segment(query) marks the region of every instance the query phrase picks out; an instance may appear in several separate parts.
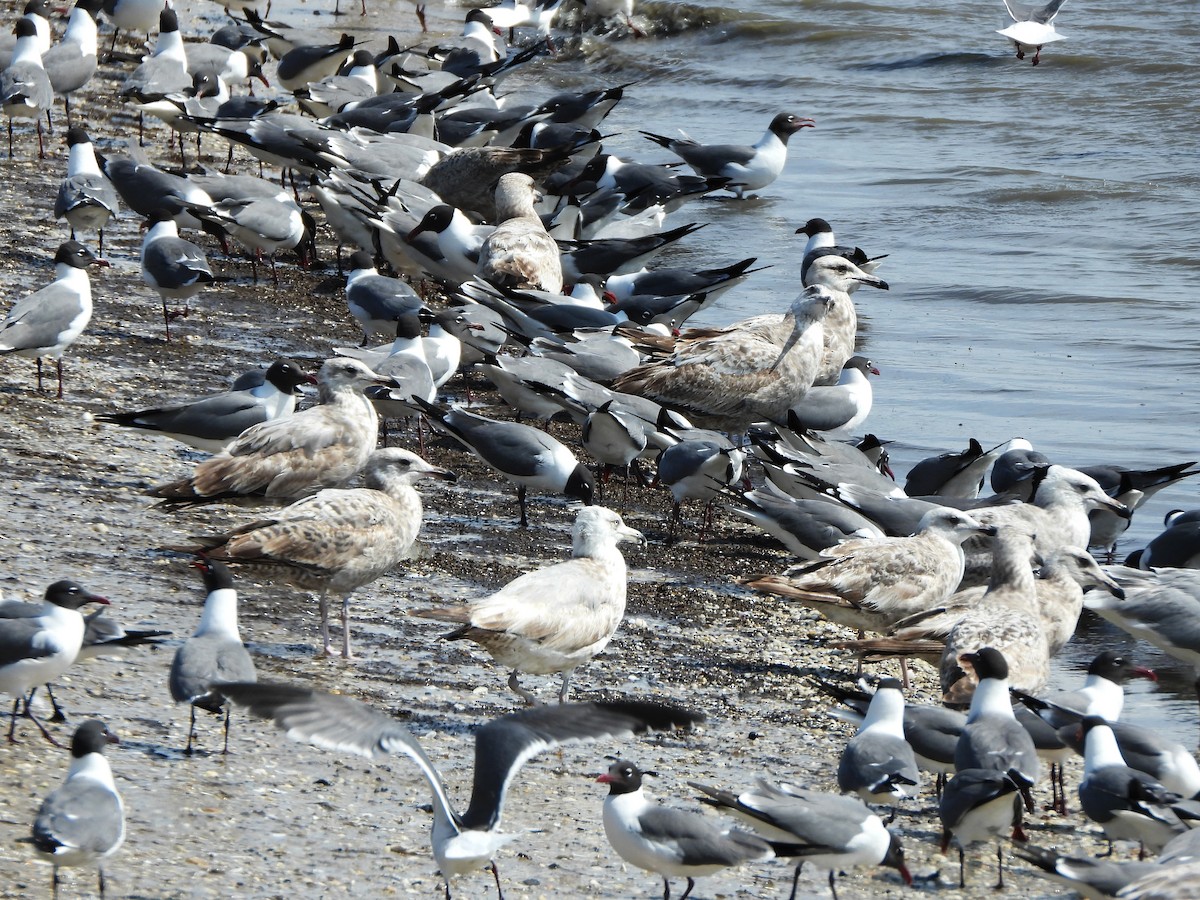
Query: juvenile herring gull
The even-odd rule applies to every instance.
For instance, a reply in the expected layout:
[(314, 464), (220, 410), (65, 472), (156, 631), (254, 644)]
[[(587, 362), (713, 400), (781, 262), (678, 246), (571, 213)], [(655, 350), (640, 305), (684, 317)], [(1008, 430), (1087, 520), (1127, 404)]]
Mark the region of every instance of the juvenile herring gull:
[(331, 591), (342, 595), (343, 656), (350, 658), (349, 609), (351, 592), (386, 573), (408, 555), (422, 522), (421, 497), (411, 485), (424, 477), (455, 481), (454, 473), (429, 464), (408, 450), (389, 448), (371, 454), (364, 469), (364, 488), (323, 490), (285, 508), (272, 517), (221, 535), (197, 538), (199, 546), (171, 548), (200, 553), (219, 560), (271, 567), (278, 577), (291, 584), (319, 593), (323, 652), (330, 654), (327, 596)]
[(532, 179), (525, 174), (511, 173), (501, 177), (496, 187), (497, 227), (485, 240), (480, 251), (477, 274), (486, 281), (500, 287), (530, 288), (560, 294), (563, 288), (563, 278), (559, 247), (546, 231), (534, 207), (535, 192)]

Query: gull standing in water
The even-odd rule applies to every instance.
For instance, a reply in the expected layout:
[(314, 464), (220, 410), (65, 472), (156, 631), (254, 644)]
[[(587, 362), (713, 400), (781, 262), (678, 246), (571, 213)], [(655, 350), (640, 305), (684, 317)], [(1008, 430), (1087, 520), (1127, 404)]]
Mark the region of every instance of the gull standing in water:
[(627, 585), (627, 567), (617, 543), (630, 540), (645, 543), (642, 533), (626, 526), (618, 514), (604, 507), (592, 506), (579, 510), (573, 530), (571, 559), (518, 577), (495, 593), (464, 606), (447, 609), (418, 609), (409, 614), (462, 625), (443, 637), (450, 640), (467, 639), (482, 645), (499, 664), (512, 668), (508, 686), (532, 706), (537, 698), (519, 685), (518, 673), (544, 674), (563, 673), (559, 702), (565, 702), (573, 669), (597, 656), (608, 644), (624, 617)]

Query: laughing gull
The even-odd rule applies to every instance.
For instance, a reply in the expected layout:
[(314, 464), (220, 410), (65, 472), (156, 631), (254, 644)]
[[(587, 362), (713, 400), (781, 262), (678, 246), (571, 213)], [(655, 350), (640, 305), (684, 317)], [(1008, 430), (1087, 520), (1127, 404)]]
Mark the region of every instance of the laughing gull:
[(280, 58), (277, 69), (277, 78), (281, 86), (288, 91), (304, 88), (311, 82), (319, 82), (335, 74), (352, 54), (356, 43), (352, 35), (343, 33), (336, 44), (310, 45), (295, 46)]
[(627, 585), (626, 563), (617, 545), (623, 541), (645, 542), (642, 533), (625, 525), (619, 514), (598, 505), (579, 510), (573, 529), (571, 559), (522, 575), (493, 594), (465, 605), (446, 609), (416, 609), (410, 615), (462, 625), (443, 637), (450, 640), (468, 639), (481, 645), (500, 665), (511, 668), (508, 686), (532, 706), (539, 701), (517, 681), (520, 672), (540, 675), (562, 673), (559, 703), (565, 702), (573, 670), (597, 656), (607, 646), (624, 617)]
[(177, 14), (167, 5), (163, 5), (158, 13), (159, 30), (153, 53), (126, 77), (120, 89), (121, 97), (131, 97), (141, 102), (146, 102), (159, 99), (169, 94), (185, 91), (192, 85), (192, 79), (188, 71), (185, 45), (179, 27)]
[(418, 404), (424, 409), (432, 424), (446, 432), (516, 487), (520, 513), (520, 527), (528, 527), (526, 500), (528, 490), (557, 492), (590, 506), (594, 496), (594, 480), (588, 469), (578, 461), (572, 451), (552, 436), (534, 427), (514, 422), (496, 421), (456, 407), (446, 410), (418, 399)]
[(66, 29), (60, 42), (45, 52), (42, 61), (55, 93), (63, 96), (67, 125), (71, 126), (71, 93), (85, 86), (92, 78), (96, 70), (98, 53), (96, 16), (102, 7), (102, 0), (77, 0), (71, 12)]
[[(808, 268), (821, 256), (835, 254), (848, 260), (868, 274), (873, 274), (887, 254), (869, 258), (861, 248), (838, 245), (831, 225), (824, 218), (811, 218), (803, 225), (796, 229), (795, 234), (804, 234), (808, 238), (802, 255), (801, 274), (802, 283), (807, 283)], [(852, 293), (858, 288), (852, 285), (848, 290)]]
[(1032, 865), (1034, 874), (1066, 886), (1088, 900), (1103, 900), (1121, 895), (1124, 888), (1144, 877), (1156, 874), (1166, 874), (1158, 861), (1150, 862), (1129, 861), (1121, 862), (1089, 857), (1071, 856), (1031, 845), (1012, 847), (1013, 854)]
[(160, 23), (160, 13), (167, 4), (154, 0), (105, 0), (103, 7), (105, 13), (114, 26), (114, 33), (110, 56), (121, 31), (140, 31), (148, 35), (151, 30)]
[(777, 539), (796, 557), (803, 560), (817, 560), (822, 551), (832, 547), (845, 540), (858, 539), (880, 539), (886, 535), (871, 520), (851, 509), (823, 500), (803, 500), (780, 495), (772, 490), (756, 490), (740, 495), (740, 502), (746, 505), (731, 504), (727, 508), (736, 515), (749, 521)]
[[(37, 35), (37, 48), (43, 55), (51, 47), (53, 36), (49, 18), (54, 12), (47, 0), (28, 0), (23, 7), (22, 17), (33, 24)], [(7, 68), (12, 58), (17, 38), (12, 32), (0, 34), (0, 69)]]
[(171, 635), (170, 631), (150, 629), (126, 629), (123, 624), (111, 615), (103, 615), (109, 608), (102, 606), (85, 617), (85, 630), (83, 642), (76, 661), (89, 659), (103, 655), (116, 655), (124, 648), (146, 645), (156, 645), (162, 643), (162, 639)]
[(625, 472), (627, 489), (631, 470), (641, 478), (637, 462), (646, 449), (648, 441), (646, 423), (639, 419), (633, 411), (620, 405), (618, 400), (611, 399), (589, 414), (581, 429), (581, 447), (602, 466), (597, 486), (599, 495), (614, 469), (621, 469)]
[(711, 303), (727, 290), (741, 283), (751, 274), (769, 267), (749, 268), (757, 261), (754, 256), (728, 266), (697, 270), (689, 268), (673, 268), (643, 269), (637, 272), (610, 276), (604, 280), (604, 291), (617, 304), (641, 296), (676, 296), (704, 294), (707, 303)]
[(277, 285), (276, 256), (280, 250), (296, 250), (303, 266), (307, 266), (310, 256), (307, 242), (315, 228), (315, 222), (291, 197), (283, 200), (273, 197), (243, 197), (218, 201), (209, 208), (195, 210), (194, 214), (204, 222), (231, 236), (251, 251), (253, 278), (257, 282), (257, 264), (262, 254), (269, 254), (273, 284)]
[(986, 592), (949, 631), (939, 666), (940, 683), (945, 704), (959, 707), (967, 705), (976, 687), (976, 678), (958, 662), (963, 657), (991, 646), (1006, 662), (1008, 683), (1015, 688), (1036, 693), (1044, 687), (1049, 678), (1049, 650), (1039, 611), (1034, 572), (1033, 534), (1016, 527), (1000, 528), (994, 539), (992, 575)]
[(20, 299), (11, 307), (0, 326), (0, 355), (11, 353), (36, 359), (38, 390), (42, 389), (42, 357), (54, 359), (58, 381), (57, 398), (63, 398), (62, 354), (80, 336), (90, 320), (92, 312), (91, 290), (87, 267), (93, 264), (108, 266), (106, 261), (100, 260), (81, 244), (72, 240), (60, 245), (55, 257), (56, 279), (48, 285)]
[(355, 590), (383, 575), (409, 556), (422, 522), (422, 501), (413, 484), (422, 479), (456, 480), (453, 472), (429, 464), (415, 454), (397, 447), (374, 451), (365, 462), (362, 488), (322, 490), (267, 517), (223, 534), (199, 537), (197, 545), (173, 548), (222, 560), (261, 567), (286, 583), (319, 593), (323, 653), (332, 653), (328, 625), (328, 593), (342, 595), (342, 655), (351, 658), (349, 623), (350, 597)]
[(903, 724), (905, 704), (900, 681), (888, 678), (881, 681), (871, 701), (860, 729), (845, 747), (840, 759), (837, 776), (839, 789), (844, 793), (855, 793), (868, 802), (881, 803), (915, 796), (920, 787), (920, 776), (913, 749), (906, 741)]
[(828, 431), (836, 435), (851, 434), (868, 416), (872, 408), (873, 392), (868, 375), (880, 376), (880, 372), (871, 360), (861, 355), (854, 355), (844, 363), (836, 385), (814, 385), (799, 402), (790, 407), (795, 419), (789, 419), (789, 427), (818, 431)]
[(1079, 797), (1084, 814), (1091, 820), (1101, 825), (1109, 842), (1120, 840), (1136, 841), (1155, 852), (1159, 851), (1174, 837), (1189, 829), (1173, 807), (1182, 799), (1147, 774), (1126, 765), (1112, 731), (1107, 722), (1098, 716), (1087, 716), (1078, 724), (1084, 743), (1084, 775), (1079, 787)]
[(73, 737), (71, 747), (71, 762), (63, 784), (47, 796), (40, 807), (32, 828), (32, 842), (37, 851), (49, 858), (53, 865), (53, 895), (58, 898), (61, 867), (97, 866), (100, 897), (105, 896), (104, 860), (120, 848), (125, 838), (124, 806), (115, 784), (110, 766), (103, 754), (106, 745), (119, 743), (117, 735), (102, 722), (94, 719), (80, 724)]
[(410, 249), (418, 251), (413, 260), (433, 276), (451, 283), (460, 284), (471, 279), (479, 266), (480, 252), (484, 242), (495, 229), (489, 225), (476, 225), (454, 206), (439, 204), (430, 209), (403, 237), (403, 241), (396, 245), (402, 251)]
[(1115, 465), (1078, 467), (1080, 471), (1094, 478), (1108, 494), (1126, 505), (1131, 512), (1131, 516), (1121, 516), (1104, 509), (1095, 509), (1090, 513), (1091, 531), (1089, 546), (1108, 551), (1108, 562), (1113, 562), (1117, 540), (1130, 526), (1132, 513), (1157, 493), (1187, 477), (1200, 474), (1200, 469), (1193, 469), (1197, 461), (1146, 470), (1135, 470)]
[(513, 41), (513, 30), (518, 27), (533, 27), (546, 43), (551, 52), (555, 50), (550, 31), (564, 0), (502, 0), (499, 4), (488, 8), (487, 13), (495, 28), (502, 30), (507, 29), (510, 34), (509, 41)]
[(498, 871), (493, 858), (502, 847), (519, 836), (499, 831), (508, 788), (524, 764), (539, 753), (565, 744), (623, 738), (648, 731), (687, 730), (705, 719), (703, 714), (641, 701), (611, 701), (540, 706), (495, 719), (474, 731), (475, 755), (474, 778), (470, 802), (464, 814), (456, 812), (439, 772), (410, 732), (402, 723), (346, 696), (326, 694), (282, 684), (219, 684), (220, 691), (258, 716), (271, 719), (292, 738), (327, 749), (349, 752), (377, 761), (398, 752), (407, 756), (417, 765), (431, 788), (434, 820), (431, 838), (433, 853), (445, 881), (447, 898), (454, 878), (491, 866), (500, 892)]
[(802, 118), (790, 113), (779, 113), (772, 119), (766, 132), (755, 145), (702, 145), (684, 134), (681, 138), (672, 138), (644, 131), (639, 132), (649, 140), (668, 149), (690, 166), (697, 175), (728, 179), (722, 188), (736, 192), (740, 200), (747, 191), (759, 190), (779, 178), (786, 162), (789, 137), (803, 129), (815, 127), (813, 119)]
[(1028, 51), (1034, 50), (1032, 63), (1035, 67), (1040, 61), (1040, 52), (1045, 44), (1064, 39), (1064, 36), (1057, 33), (1053, 22), (1065, 0), (1053, 0), (1043, 5), (1023, 4), (1015, 0), (1004, 0), (1005, 6), (1014, 24), (997, 32), (1012, 41), (1015, 48), (1017, 59), (1023, 60)]
[(959, 847), (960, 875), (960, 888), (965, 888), (965, 848), (975, 843), (997, 840), (998, 882), (996, 889), (1003, 888), (1003, 840), (1012, 830), (1014, 839), (1025, 840), (1020, 828), (1022, 817), (1022, 779), (1019, 773), (976, 768), (959, 770), (946, 785), (939, 803), (939, 813), (943, 828), (941, 846), (944, 854), (952, 841)]
[[(7, 602), (0, 605), (0, 691), (14, 697), (8, 740), (15, 743), (16, 719), (23, 699), (34, 687), (56, 681), (74, 662), (81, 648), (85, 627), (79, 608), (88, 603), (108, 604), (108, 600), (87, 590), (75, 582), (63, 580), (48, 586), (42, 604)], [(25, 713), (51, 743), (56, 743), (44, 726), (34, 715), (26, 703)]]
[(359, 323), (363, 332), (362, 346), (366, 346), (371, 336), (378, 333), (394, 335), (396, 319), (402, 314), (415, 313), (425, 304), (407, 283), (399, 279), (380, 275), (370, 254), (363, 251), (357, 251), (350, 256), (350, 268), (345, 287), (346, 302), (350, 312)]
[(192, 755), (195, 735), (195, 714), (197, 708), (216, 714), (225, 713), (223, 753), (228, 754), (230, 707), (223, 695), (211, 685), (216, 681), (256, 682), (257, 678), (254, 663), (240, 636), (237, 617), (237, 595), (229, 570), (219, 561), (202, 558), (191, 564), (202, 573), (207, 593), (202, 616), (196, 631), (177, 650), (170, 670), (169, 686), (172, 697), (176, 703), (188, 702), (190, 714), (188, 735), (185, 754)]
[(1008, 666), (1002, 654), (993, 648), (986, 647), (976, 652), (963, 655), (962, 659), (974, 667), (979, 680), (971, 702), (966, 724), (956, 746), (955, 765), (957, 771), (980, 769), (1003, 773), (1016, 780), (1030, 812), (1033, 808), (1030, 789), (1037, 781), (1040, 774), (1040, 763), (1032, 738), (1015, 718), (1008, 689)]
[(499, 287), (530, 288), (557, 294), (563, 290), (563, 276), (559, 247), (546, 232), (534, 208), (535, 193), (532, 178), (520, 173), (509, 173), (501, 177), (496, 187), (495, 198), (498, 226), (484, 241), (481, 247), (476, 273), (489, 283)]
[(632, 865), (657, 874), (663, 878), (664, 900), (670, 898), (670, 877), (686, 877), (687, 887), (681, 897), (686, 898), (694, 887), (695, 879), (748, 862), (770, 859), (775, 855), (768, 843), (748, 833), (731, 829), (722, 830), (709, 819), (694, 812), (660, 806), (649, 801), (643, 790), (643, 777), (658, 773), (642, 771), (631, 761), (618, 759), (596, 781), (610, 786), (603, 808), (603, 824), (609, 843), (619, 856)]
[[(150, 214), (141, 249), (141, 264), (142, 280), (159, 294), (162, 303), (166, 338), (170, 341), (170, 323), (173, 318), (186, 317), (190, 314), (188, 300), (196, 295), (215, 280), (204, 251), (195, 244), (179, 237), (178, 227), (170, 210), (161, 207)], [(167, 306), (167, 299), (184, 300), (183, 310), (170, 311)]]
[(54, 208), (55, 218), (66, 218), (71, 230), (71, 239), (75, 240), (77, 231), (98, 231), (98, 254), (103, 255), (104, 227), (110, 219), (118, 215), (118, 201), (115, 189), (99, 167), (93, 145), (86, 131), (80, 126), (69, 128), (67, 135), (68, 154), (67, 175), (60, 185)]
[(255, 425), (243, 432), (222, 453), (198, 464), (190, 477), (152, 487), (147, 494), (176, 502), (209, 502), (231, 497), (260, 495), (274, 500), (291, 500), (344, 484), (362, 468), (378, 442), (378, 416), (363, 390), (370, 385), (389, 383), (357, 360), (336, 357), (325, 361), (317, 375), (319, 404), (288, 417)]
[(54, 95), (52, 85), (43, 64), (37, 31), (33, 23), (27, 18), (18, 19), (15, 31), (17, 38), (11, 62), (0, 74), (0, 107), (8, 118), (8, 139), (9, 159), (13, 159), (13, 119), (18, 117), (35, 120), (39, 147), (39, 159), (45, 159), (41, 118), (44, 111), (49, 121)]
[(673, 431), (673, 435), (683, 439), (665, 448), (658, 457), (656, 482), (665, 485), (672, 494), (672, 512), (668, 532), (668, 540), (674, 540), (680, 522), (683, 503), (690, 499), (705, 503), (697, 540), (702, 540), (712, 523), (713, 513), (713, 501), (727, 488), (743, 477), (744, 452), (736, 447), (724, 434), (699, 430)]
[(990, 464), (1011, 446), (1001, 445), (986, 452), (978, 440), (971, 438), (968, 447), (960, 452), (949, 452), (924, 459), (914, 465), (908, 474), (904, 487), (905, 493), (913, 497), (973, 498), (978, 496)]
[(855, 867), (881, 865), (897, 869), (907, 885), (913, 884), (899, 839), (885, 827), (883, 821), (858, 799), (805, 789), (789, 784), (774, 785), (760, 778), (756, 787), (738, 794), (694, 782), (688, 784), (707, 795), (701, 801), (733, 815), (770, 843), (778, 856), (793, 856), (798, 859), (789, 900), (795, 900), (801, 871), (806, 862), (829, 870), (828, 878), (832, 897), (837, 900), (835, 877), (838, 872)]
[(126, 156), (113, 156), (100, 160), (102, 170), (116, 189), (125, 205), (142, 217), (149, 218), (157, 209), (169, 209), (179, 227), (199, 229), (202, 224), (188, 211), (194, 207), (204, 207), (213, 204), (213, 198), (202, 188), (188, 179), (162, 170), (145, 160)]
[(807, 289), (793, 301), (786, 316), (751, 319), (720, 329), (691, 330), (678, 337), (669, 356), (625, 372), (613, 384), (613, 389), (642, 396), (678, 410), (694, 421), (708, 421), (723, 429), (742, 430), (755, 421), (784, 422), (788, 409), (811, 387), (819, 371), (824, 343), (823, 322), (833, 303), (831, 291), (821, 286)]
[(912, 537), (847, 541), (823, 551), (821, 560), (792, 568), (780, 576), (754, 576), (746, 582), (754, 589), (783, 596), (813, 608), (832, 621), (855, 629), (883, 632), (908, 615), (938, 606), (951, 595), (960, 577), (962, 562), (961, 543), (974, 535), (995, 533), (991, 526), (983, 526), (958, 510), (939, 507), (926, 514)]
[(99, 421), (161, 434), (206, 452), (219, 453), (245, 430), (260, 423), (288, 417), (294, 412), (298, 386), (305, 384), (317, 384), (316, 379), (301, 369), (298, 363), (288, 359), (279, 359), (263, 373), (257, 370), (250, 374), (261, 376), (253, 386), (243, 389), (234, 389), (189, 401), (124, 413), (100, 414), (95, 417)]

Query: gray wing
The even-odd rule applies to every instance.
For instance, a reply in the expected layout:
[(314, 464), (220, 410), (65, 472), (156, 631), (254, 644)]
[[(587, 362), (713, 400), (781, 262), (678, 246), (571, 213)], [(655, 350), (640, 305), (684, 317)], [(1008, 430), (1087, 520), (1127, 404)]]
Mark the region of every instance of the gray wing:
[(83, 311), (78, 295), (70, 289), (58, 283), (51, 284), (19, 300), (10, 310), (0, 329), (0, 349), (29, 349), (54, 346), (58, 341), (60, 333)]
[(985, 769), (1003, 773), (1014, 770), (1032, 784), (1036, 781), (1041, 768), (1032, 739), (1022, 726), (1014, 719), (1000, 718), (988, 716), (965, 726), (956, 750), (955, 763), (957, 769)]
[(63, 180), (56, 199), (54, 213), (57, 218), (62, 218), (69, 212), (81, 206), (97, 206), (106, 209), (114, 216), (118, 214), (118, 200), (115, 190), (109, 181), (102, 176), (86, 173), (69, 177)]
[(362, 310), (371, 320), (389, 320), (403, 314), (417, 312), (424, 304), (419, 296), (406, 284), (398, 279), (381, 276), (369, 276), (355, 281), (346, 291), (348, 305)]
[(534, 476), (540, 473), (542, 467), (537, 457), (553, 447), (551, 438), (535, 428), (517, 423), (495, 421), (453, 410), (444, 421), (455, 436), (487, 463), (507, 474), (518, 476)]
[(720, 791), (695, 782), (688, 784), (715, 799), (714, 805), (736, 811), (766, 825), (786, 832), (797, 840), (805, 850), (798, 856), (811, 855), (828, 851), (843, 852), (862, 831), (863, 822), (873, 814), (858, 798), (809, 790), (788, 785), (781, 788), (760, 780), (757, 787), (736, 796), (731, 791)]
[(33, 824), (33, 839), (36, 847), (47, 854), (76, 849), (101, 855), (109, 852), (122, 841), (124, 833), (124, 816), (120, 799), (116, 793), (94, 782), (79, 780), (73, 782), (69, 781), (45, 799)]
[(756, 152), (753, 147), (746, 145), (701, 145), (689, 142), (675, 142), (671, 147), (672, 151), (691, 166), (700, 174), (708, 176), (719, 176), (724, 174), (724, 169), (728, 164), (744, 166), (751, 162)]
[[(44, 630), (42, 621), (32, 616), (24, 616), (16, 618), (6, 616), (0, 623), (0, 666), (5, 666), (27, 659), (37, 659), (52, 655), (62, 649), (56, 645), (41, 641), (37, 638)], [(40, 616), (40, 609), (34, 614)]]
[(6, 104), (23, 100), (40, 109), (47, 109), (52, 105), (54, 96), (52, 87), (46, 72), (40, 67), (23, 63), (11, 65), (0, 73), (0, 101)]
[(252, 659), (241, 641), (212, 636), (191, 637), (176, 651), (169, 677), (169, 685), (172, 696), (177, 702), (190, 702), (212, 693), (216, 708), (221, 707), (220, 693), (212, 690), (211, 685), (215, 682), (231, 681), (242, 682), (256, 682), (257, 675)]
[(880, 735), (864, 734), (852, 739), (843, 752), (839, 765), (838, 774), (839, 787), (845, 792), (865, 788), (877, 793), (889, 790), (896, 785), (919, 785), (920, 775), (915, 762), (912, 748), (904, 740)]
[(849, 422), (859, 411), (859, 404), (846, 389), (836, 385), (816, 385), (811, 388), (794, 408), (796, 419), (800, 426), (807, 430), (825, 431), (835, 429)]
[(202, 250), (191, 242), (179, 238), (165, 237), (151, 242), (144, 250), (143, 263), (145, 271), (153, 280), (156, 287), (174, 289), (188, 286), (202, 280), (212, 281), (212, 271)]
[(769, 854), (769, 848), (763, 841), (748, 834), (735, 831), (724, 834), (706, 819), (692, 812), (664, 807), (658, 807), (645, 810), (638, 819), (642, 835), (648, 839), (674, 847), (677, 863), (687, 866), (712, 865), (733, 865)]
[(266, 411), (261, 402), (247, 391), (232, 391), (173, 406), (149, 409), (131, 413), (98, 416), (101, 420), (123, 425), (218, 441), (232, 439), (252, 426), (267, 421)]
[(457, 820), (440, 775), (413, 735), (399, 722), (350, 697), (332, 695), (279, 683), (221, 683), (213, 686), (236, 704), (248, 707), (253, 715), (273, 720), (291, 739), (308, 743), (323, 749), (350, 752), (371, 759), (381, 759), (396, 753), (404, 754), (414, 761), (429, 783), (435, 799), (453, 822)]
[(1013, 795), (1014, 809), (1014, 822), (1019, 821), (1021, 800), (1018, 785), (1004, 772), (971, 768), (961, 770), (946, 784), (939, 805), (939, 811), (942, 822), (947, 828), (954, 828), (974, 809), (1007, 794)]

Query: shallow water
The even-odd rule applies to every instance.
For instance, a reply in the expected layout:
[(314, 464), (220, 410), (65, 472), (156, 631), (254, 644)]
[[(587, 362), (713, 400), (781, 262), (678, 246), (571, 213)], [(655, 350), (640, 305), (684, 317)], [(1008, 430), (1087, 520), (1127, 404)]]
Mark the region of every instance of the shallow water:
[[(752, 255), (770, 266), (706, 313), (706, 322), (721, 323), (786, 306), (798, 289), (799, 240), (793, 230), (813, 215), (829, 219), (842, 241), (888, 257), (880, 271), (892, 290), (858, 292), (864, 350), (882, 370), (869, 429), (893, 441), (892, 462), (900, 474), (925, 455), (964, 447), (973, 436), (989, 447), (1018, 434), (1061, 463), (1153, 466), (1183, 461), (1196, 453), (1198, 343), (1193, 306), (1200, 284), (1200, 184), (1194, 123), (1200, 26), (1187, 3), (1121, 8), (1091, 0), (1072, 0), (1056, 21), (1066, 39), (1046, 47), (1040, 66), (1018, 61), (996, 30), (1009, 24), (1001, 2), (946, 6), (902, 0), (885, 3), (781, 0), (730, 6), (644, 2), (636, 13), (648, 39), (632, 39), (621, 29), (568, 41), (562, 55), (517, 72), (504, 83), (516, 101), (541, 98), (551, 91), (635, 82), (604, 125), (607, 148), (643, 161), (666, 161), (670, 154), (639, 137), (639, 128), (668, 134), (682, 128), (704, 142), (752, 142), (780, 109), (812, 117), (818, 125), (793, 137), (786, 173), (752, 202), (713, 198), (689, 203), (669, 223), (709, 222), (664, 261), (724, 264)], [(1157, 686), (1135, 686), (1130, 718), (1168, 725), (1183, 741), (1195, 741), (1195, 715), (1187, 668), (1131, 643), (1131, 651), (1172, 674)], [(273, 14), (307, 27), (414, 38), (411, 3), (372, 4), (370, 17), (310, 15), (326, 5), (276, 3)], [(1122, 554), (1157, 534), (1165, 510), (1194, 505), (1195, 488), (1185, 482), (1146, 504), (1121, 544)], [(1063, 654), (1056, 679), (1065, 686), (1096, 650), (1124, 640), (1113, 628), (1096, 622)], [(454, 33), (464, 8), (430, 6), (431, 29)]]

